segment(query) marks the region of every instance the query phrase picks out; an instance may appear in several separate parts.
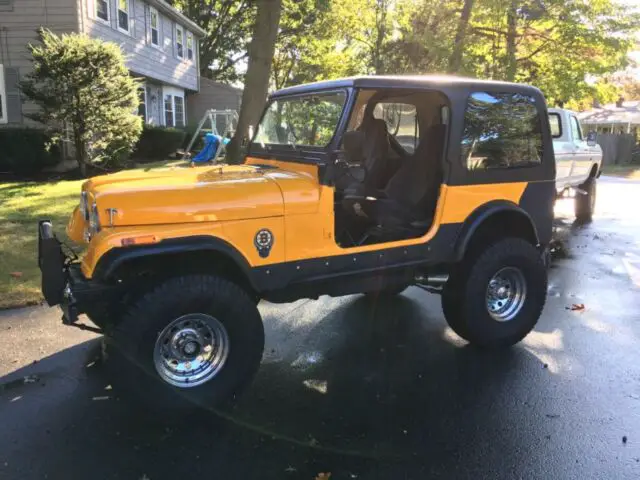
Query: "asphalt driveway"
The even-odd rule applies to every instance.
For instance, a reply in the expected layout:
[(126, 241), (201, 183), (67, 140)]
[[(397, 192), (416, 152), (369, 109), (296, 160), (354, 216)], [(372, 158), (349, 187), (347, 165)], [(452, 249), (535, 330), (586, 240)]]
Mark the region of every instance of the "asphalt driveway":
[[(331, 479), (487, 478), (492, 479), (634, 479), (640, 476), (640, 181), (601, 179), (596, 219), (590, 226), (572, 226), (570, 202), (558, 204), (558, 235), (565, 247), (553, 264), (547, 305), (536, 330), (515, 348), (495, 354), (469, 348), (445, 326), (438, 297), (412, 287), (395, 301), (375, 304), (358, 295), (281, 305), (260, 304), (268, 338), (261, 371), (236, 408), (230, 411), (205, 411), (180, 425), (170, 425), (161, 417), (152, 422), (121, 392), (115, 391), (99, 361), (100, 337), (60, 325), (58, 310), (40, 307), (0, 313), (0, 479), (189, 479), (317, 478), (320, 473), (331, 473)], [(570, 310), (571, 305), (585, 304), (584, 310)]]

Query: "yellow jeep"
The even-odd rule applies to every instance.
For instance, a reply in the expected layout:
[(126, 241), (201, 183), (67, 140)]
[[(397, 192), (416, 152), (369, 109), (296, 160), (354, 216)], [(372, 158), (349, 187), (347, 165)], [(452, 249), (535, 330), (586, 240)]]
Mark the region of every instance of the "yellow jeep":
[(555, 164), (545, 101), (539, 90), (530, 86), (450, 77), (421, 76), (413, 77), (363, 77), (315, 83), (285, 89), (271, 94), (242, 165), (218, 165), (149, 172), (125, 172), (93, 178), (85, 182), (66, 231), (73, 241), (89, 243), (81, 263), (66, 257), (47, 220), (39, 222), (39, 254), (43, 293), (49, 305), (62, 305), (64, 323), (75, 324), (83, 312), (106, 334), (108, 358), (122, 380), (166, 405), (176, 406), (185, 399), (216, 404), (231, 398), (252, 376), (260, 364), (264, 343), (263, 325), (256, 305), (261, 298), (272, 302), (363, 293), (377, 299), (398, 294), (411, 285), (442, 295), (442, 306), (448, 324), (462, 338), (481, 347), (504, 347), (518, 342), (533, 329), (543, 309), (547, 288), (546, 251), (551, 238), (555, 189)]

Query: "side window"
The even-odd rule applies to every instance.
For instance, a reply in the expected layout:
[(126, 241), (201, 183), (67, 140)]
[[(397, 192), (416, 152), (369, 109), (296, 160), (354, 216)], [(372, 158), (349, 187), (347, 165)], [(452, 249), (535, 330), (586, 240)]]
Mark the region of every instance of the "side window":
[(557, 113), (549, 113), (549, 120), (551, 135), (554, 138), (560, 138), (562, 135), (562, 129), (560, 115)]
[(571, 116), (570, 119), (572, 135), (572, 137), (574, 141), (583, 139), (581, 130), (580, 125), (578, 120), (575, 116)]
[(498, 93), (476, 92), (469, 97), (465, 114), (465, 122), (462, 141), (461, 159), (468, 170), (527, 167), (540, 164), (542, 156), (542, 137), (539, 117), (534, 98), (519, 93)]
[(385, 121), (387, 128), (389, 134), (394, 137), (407, 153), (413, 153), (417, 145), (419, 137), (419, 132), (416, 106), (408, 103), (389, 103), (381, 102), (376, 105), (373, 112), (374, 117)]
[(346, 99), (346, 92), (338, 91), (277, 99), (270, 103), (265, 112), (258, 128), (255, 141), (259, 143), (274, 145), (289, 145), (295, 149), (300, 146), (325, 147), (329, 144), (334, 135), (341, 116)]

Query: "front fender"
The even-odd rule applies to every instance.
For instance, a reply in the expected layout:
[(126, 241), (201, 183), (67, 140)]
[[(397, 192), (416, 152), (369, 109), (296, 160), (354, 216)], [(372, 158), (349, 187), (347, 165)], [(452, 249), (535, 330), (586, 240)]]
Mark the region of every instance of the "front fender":
[(126, 263), (139, 258), (180, 253), (195, 252), (220, 253), (234, 262), (248, 279), (251, 279), (251, 267), (243, 255), (230, 244), (223, 239), (210, 236), (200, 235), (190, 237), (167, 239), (155, 244), (115, 248), (111, 249), (100, 258), (95, 268), (93, 278), (99, 280), (106, 280), (112, 277), (117, 270)]

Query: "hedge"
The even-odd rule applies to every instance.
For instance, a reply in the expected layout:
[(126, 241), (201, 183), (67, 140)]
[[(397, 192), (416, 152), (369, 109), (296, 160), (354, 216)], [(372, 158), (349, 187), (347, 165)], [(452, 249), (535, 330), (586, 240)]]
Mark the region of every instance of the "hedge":
[(131, 156), (138, 161), (155, 161), (167, 158), (176, 152), (183, 144), (186, 135), (185, 131), (173, 128), (158, 127), (152, 126), (145, 126), (141, 136)]
[(8, 172), (23, 175), (27, 175), (39, 172), (46, 167), (56, 165), (61, 159), (60, 149), (57, 145), (53, 145), (47, 150), (46, 145), (49, 139), (46, 133), (41, 129), (19, 127), (21, 128), (6, 128), (0, 129), (0, 173)]

